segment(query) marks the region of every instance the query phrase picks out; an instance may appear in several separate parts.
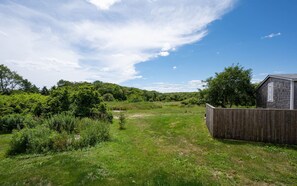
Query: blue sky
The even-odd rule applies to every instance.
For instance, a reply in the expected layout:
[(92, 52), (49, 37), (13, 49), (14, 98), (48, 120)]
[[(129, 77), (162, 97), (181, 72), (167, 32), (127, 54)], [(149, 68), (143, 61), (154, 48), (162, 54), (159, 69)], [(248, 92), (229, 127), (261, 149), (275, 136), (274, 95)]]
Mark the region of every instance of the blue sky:
[(93, 0), (39, 1), (35, 0), (25, 1), (15, 1), (1, 0), (0, 5), (0, 61), (23, 76), (39, 86), (52, 86), (60, 79), (75, 81), (90, 81), (99, 80), (163, 92), (190, 91), (195, 91), (203, 85), (201, 81), (221, 71), (227, 66), (238, 63), (246, 68), (252, 68), (254, 77), (252, 81), (259, 82), (268, 74), (285, 73), (297, 73), (297, 26), (296, 22), (297, 14), (297, 1), (289, 0), (178, 0)]

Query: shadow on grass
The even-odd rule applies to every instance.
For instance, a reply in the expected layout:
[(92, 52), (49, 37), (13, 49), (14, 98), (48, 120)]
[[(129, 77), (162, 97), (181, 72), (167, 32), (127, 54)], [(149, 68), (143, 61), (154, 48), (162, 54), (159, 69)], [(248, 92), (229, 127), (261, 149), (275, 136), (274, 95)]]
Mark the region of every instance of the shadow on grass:
[(272, 143), (259, 142), (251, 141), (240, 140), (228, 139), (214, 139), (222, 143), (230, 145), (250, 145), (254, 146), (261, 147), (275, 148), (288, 149), (297, 150), (297, 145), (282, 144)]

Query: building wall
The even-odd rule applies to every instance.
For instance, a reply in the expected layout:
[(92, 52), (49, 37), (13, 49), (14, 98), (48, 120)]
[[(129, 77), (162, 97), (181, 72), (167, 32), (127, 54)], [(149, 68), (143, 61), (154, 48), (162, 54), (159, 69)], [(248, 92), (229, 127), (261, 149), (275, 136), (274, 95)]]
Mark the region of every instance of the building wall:
[[(291, 83), (289, 80), (285, 80), (273, 78), (270, 78), (258, 89), (257, 94), (257, 107), (266, 108), (273, 108), (286, 109), (290, 109), (290, 95)], [(268, 83), (269, 83), (273, 81), (274, 85), (273, 102), (269, 102), (267, 101), (268, 91)], [(297, 90), (297, 85), (295, 87)]]
[(294, 82), (294, 109), (297, 109), (297, 82)]

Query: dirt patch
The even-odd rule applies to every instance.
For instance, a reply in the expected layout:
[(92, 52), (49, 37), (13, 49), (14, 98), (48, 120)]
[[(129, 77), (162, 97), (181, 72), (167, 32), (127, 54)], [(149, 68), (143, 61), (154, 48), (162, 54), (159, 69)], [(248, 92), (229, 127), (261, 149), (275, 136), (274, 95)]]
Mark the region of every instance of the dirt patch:
[(136, 114), (128, 116), (128, 118), (133, 119), (142, 118), (152, 116), (151, 114)]

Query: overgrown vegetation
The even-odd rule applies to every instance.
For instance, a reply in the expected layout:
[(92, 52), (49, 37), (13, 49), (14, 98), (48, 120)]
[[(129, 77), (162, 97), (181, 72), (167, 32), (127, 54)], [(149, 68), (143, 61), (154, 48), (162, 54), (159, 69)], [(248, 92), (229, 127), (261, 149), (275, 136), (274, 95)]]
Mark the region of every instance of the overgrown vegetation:
[[(110, 140), (90, 148), (85, 148), (81, 150), (62, 150), (67, 148), (67, 133), (53, 132), (59, 136), (55, 140), (54, 149), (61, 149), (62, 153), (50, 153), (57, 150), (50, 150), (47, 155), (21, 154), (12, 158), (3, 156), (9, 148), (13, 134), (0, 135), (0, 185), (123, 185), (295, 185), (297, 178), (297, 146), (267, 144), (228, 140), (216, 140), (210, 137), (204, 118), (205, 108), (196, 106), (184, 107), (178, 102), (170, 103), (160, 103), (153, 103), (163, 107), (148, 109), (133, 108), (125, 111), (126, 121), (129, 124), (125, 130), (119, 130), (118, 119), (115, 125), (110, 125)], [(86, 124), (78, 124), (83, 127), (88, 126), (89, 118), (78, 120)], [(42, 133), (48, 133), (47, 127), (43, 125)], [(114, 116), (119, 116), (120, 112), (114, 112)], [(90, 143), (91, 139), (87, 139), (83, 142)], [(88, 136), (81, 132), (80, 137)], [(120, 104), (131, 104), (124, 102)], [(43, 144), (47, 143), (45, 139)]]
[(122, 112), (120, 112), (119, 121), (119, 129), (122, 130), (126, 129), (126, 117), (124, 113)]
[(86, 118), (82, 119), (76, 118), (72, 115), (66, 114), (58, 114), (60, 115), (55, 115), (48, 119), (44, 121), (44, 123), (33, 128), (25, 128), (19, 131), (14, 131), (11, 142), (10, 150), (9, 148), (8, 153), (10, 155), (14, 155), (22, 153), (45, 153), (51, 151), (61, 151), (77, 149), (95, 145), (96, 144), (105, 141), (109, 140), (109, 130), (110, 124), (106, 122), (98, 121)]

